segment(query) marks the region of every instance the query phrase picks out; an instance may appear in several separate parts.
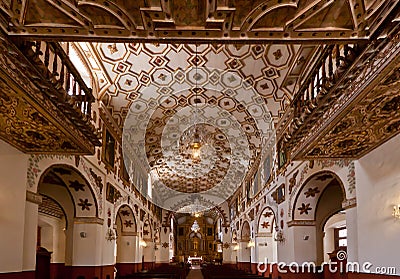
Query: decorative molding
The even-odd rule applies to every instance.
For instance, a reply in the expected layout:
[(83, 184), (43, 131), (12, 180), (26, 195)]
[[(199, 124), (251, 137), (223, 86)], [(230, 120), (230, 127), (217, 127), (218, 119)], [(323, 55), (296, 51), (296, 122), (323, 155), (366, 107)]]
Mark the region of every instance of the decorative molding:
[(269, 232), (263, 232), (261, 233), (255, 233), (255, 237), (272, 237), (273, 235), (273, 233)]
[(357, 206), (357, 202), (355, 196), (354, 198), (348, 199), (346, 199), (346, 200), (342, 202), (342, 207), (343, 209), (347, 209), (352, 208)]
[(96, 217), (75, 217), (74, 219), (74, 223), (77, 224), (98, 224), (102, 225), (104, 224), (104, 220), (100, 218)]
[(288, 222), (287, 223), (288, 227), (297, 226), (315, 226), (315, 221), (313, 220), (293, 220)]
[(26, 193), (26, 201), (36, 204), (38, 204), (38, 205), (42, 203), (42, 196), (40, 194), (27, 190)]
[(121, 231), (121, 236), (139, 236), (139, 233), (137, 232), (129, 232), (123, 231), (122, 233)]

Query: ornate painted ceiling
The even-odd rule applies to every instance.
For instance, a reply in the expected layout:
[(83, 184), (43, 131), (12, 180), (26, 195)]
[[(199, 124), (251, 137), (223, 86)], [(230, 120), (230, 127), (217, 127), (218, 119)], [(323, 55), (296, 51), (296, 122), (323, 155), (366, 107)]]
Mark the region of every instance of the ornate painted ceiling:
[(375, 32), (381, 23), (398, 2), (398, 0), (282, 0), (178, 0), (143, 0), (139, 1), (119, 0), (112, 1), (108, 0), (33, 0), (29, 1), (11, 0), (3, 0), (0, 9), (0, 25), (10, 35), (19, 35), (31, 37), (45, 37), (95, 41), (112, 39), (127, 40), (177, 40), (198, 39), (212, 41), (216, 40), (247, 42), (263, 40), (273, 41), (298, 42), (302, 41), (353, 40), (367, 39)]
[[(273, 146), (275, 136), (274, 125), (291, 101), (298, 79), (318, 47), (308, 46), (275, 44), (271, 45), (174, 44), (130, 43), (77, 43), (76, 46), (87, 60), (98, 83), (99, 93), (98, 98), (102, 101), (103, 111), (112, 116), (110, 123), (115, 125), (122, 137), (125, 161), (126, 166), (141, 164), (144, 176), (151, 172), (153, 184), (157, 189), (152, 196), (153, 201), (170, 209), (188, 211), (197, 202), (202, 210), (219, 204), (232, 195), (265, 150)], [(194, 162), (189, 154), (185, 153), (181, 148), (185, 131), (197, 124), (207, 138), (207, 145), (203, 148), (200, 162)], [(200, 199), (198, 193), (203, 194)]]

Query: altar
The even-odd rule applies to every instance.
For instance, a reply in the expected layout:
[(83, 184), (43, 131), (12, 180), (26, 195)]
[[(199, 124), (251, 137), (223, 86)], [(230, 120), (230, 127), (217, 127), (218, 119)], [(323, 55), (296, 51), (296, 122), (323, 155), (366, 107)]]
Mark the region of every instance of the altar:
[(194, 265), (201, 265), (199, 264), (203, 261), (202, 256), (200, 257), (193, 257), (189, 256), (188, 259), (188, 263)]

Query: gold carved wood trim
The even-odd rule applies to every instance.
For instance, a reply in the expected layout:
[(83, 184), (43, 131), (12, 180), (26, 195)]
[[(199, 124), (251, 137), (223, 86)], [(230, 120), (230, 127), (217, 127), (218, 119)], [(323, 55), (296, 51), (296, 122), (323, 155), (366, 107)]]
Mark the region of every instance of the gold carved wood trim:
[(45, 93), (48, 89), (44, 82), (42, 88), (38, 88), (32, 81), (35, 77), (35, 71), (22, 55), (8, 39), (0, 34), (0, 109), (1, 120), (0, 121), (0, 137), (23, 152), (30, 153), (68, 154), (85, 155), (94, 153), (94, 145), (68, 118), (64, 115), (64, 111), (54, 104)]

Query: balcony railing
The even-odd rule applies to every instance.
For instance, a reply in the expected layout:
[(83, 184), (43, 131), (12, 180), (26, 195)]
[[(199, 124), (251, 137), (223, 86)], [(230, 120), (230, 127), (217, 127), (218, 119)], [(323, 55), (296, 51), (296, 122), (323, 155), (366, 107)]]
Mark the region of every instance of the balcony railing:
[(50, 81), (58, 94), (56, 94), (49, 92), (51, 98), (55, 98), (59, 100), (63, 100), (64, 104), (68, 104), (85, 115), (87, 119), (91, 119), (91, 105), (94, 100), (91, 89), (87, 86), (79, 73), (69, 58), (67, 53), (60, 44), (54, 42), (38, 41), (33, 42), (23, 41), (18, 44), (19, 48), (29, 60), (33, 62), (36, 68), (40, 73), (40, 78), (45, 79)]
[(360, 51), (360, 46), (353, 44), (349, 44), (339, 45), (328, 45), (322, 52), (322, 54), (315, 65), (313, 69), (308, 76), (303, 82), (293, 102), (293, 107), (294, 119), (302, 122), (307, 114), (309, 114), (318, 106), (319, 102), (340, 79), (346, 71), (351, 65), (352, 65)]

